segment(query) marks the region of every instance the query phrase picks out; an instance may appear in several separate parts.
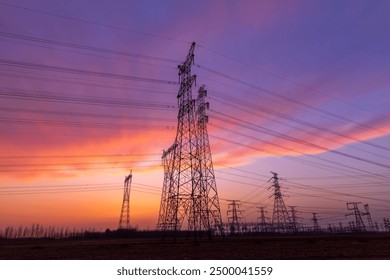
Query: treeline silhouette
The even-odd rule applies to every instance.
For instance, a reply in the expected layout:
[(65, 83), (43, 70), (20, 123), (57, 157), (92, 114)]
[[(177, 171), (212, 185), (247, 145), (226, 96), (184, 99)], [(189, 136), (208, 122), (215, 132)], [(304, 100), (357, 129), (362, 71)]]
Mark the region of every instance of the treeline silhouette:
[(0, 237), (6, 239), (46, 239), (44, 238), (51, 239), (78, 238), (83, 237), (87, 234), (94, 234), (98, 232), (95, 228), (86, 229), (80, 229), (65, 227), (59, 227), (51, 226), (45, 227), (39, 224), (34, 223), (30, 226), (21, 226), (17, 227), (9, 226), (0, 232)]
[[(4, 229), (0, 230), (0, 239), (95, 239), (118, 238), (152, 238), (171, 237), (175, 234), (169, 231), (164, 233), (159, 230), (140, 230), (136, 227), (129, 229), (118, 229), (112, 230), (108, 228), (104, 230), (93, 228), (71, 228), (67, 227), (43, 226), (37, 223), (30, 226), (17, 226), (19, 227), (8, 226)], [(287, 230), (282, 232), (275, 232), (269, 227), (259, 228), (259, 224), (241, 224), (239, 228), (233, 229), (227, 223), (225, 226), (225, 236), (240, 235), (244, 236), (263, 235), (291, 235), (334, 234), (344, 234), (359, 233), (363, 234), (384, 233), (390, 233), (390, 219), (386, 218), (381, 225), (381, 230), (378, 226), (374, 229), (365, 231), (358, 231), (351, 222), (348, 227), (335, 227), (319, 228), (315, 230), (310, 228), (302, 229), (292, 232)], [(183, 230), (176, 233), (176, 237), (191, 237), (195, 232)], [(207, 236), (207, 232), (197, 232), (197, 236), (201, 238)]]
[(8, 226), (4, 229), (0, 231), (0, 239), (92, 239), (115, 238), (140, 237), (161, 237), (161, 232), (154, 230), (144, 230), (140, 231), (137, 227), (129, 229), (122, 229), (112, 230), (108, 228), (102, 231), (101, 229), (91, 228), (86, 229), (80, 228), (59, 227), (51, 226), (46, 227), (35, 223), (30, 226), (20, 226), (18, 227)]

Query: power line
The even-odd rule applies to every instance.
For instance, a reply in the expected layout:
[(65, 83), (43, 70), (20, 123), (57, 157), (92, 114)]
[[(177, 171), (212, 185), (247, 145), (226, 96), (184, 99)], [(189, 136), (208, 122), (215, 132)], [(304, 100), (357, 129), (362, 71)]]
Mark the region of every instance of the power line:
[(71, 68), (51, 65), (41, 64), (28, 62), (18, 61), (14, 60), (0, 59), (0, 65), (10, 66), (23, 68), (30, 69), (47, 71), (65, 73), (96, 77), (100, 77), (114, 79), (128, 80), (135, 81), (153, 83), (173, 85), (177, 85), (179, 83), (172, 81), (163, 80), (141, 77), (133, 76), (117, 74), (106, 72), (100, 72), (81, 69)]
[[(325, 126), (321, 126), (310, 122), (295, 118), (290, 115), (284, 114), (280, 112), (271, 109), (267, 107), (252, 103), (245, 100), (239, 99), (234, 97), (226, 96), (226, 95), (222, 97), (214, 97), (216, 101), (225, 104), (229, 106), (247, 111), (248, 109), (252, 109), (255, 112), (264, 112), (267, 114), (272, 115), (291, 121), (301, 124), (308, 127), (313, 128), (319, 131), (324, 132), (324, 131), (334, 135), (338, 136), (373, 147), (385, 150), (390, 151), (390, 148), (367, 141), (363, 141), (351, 136), (329, 128)], [(294, 127), (294, 129), (304, 131), (295, 127)], [(266, 118), (270, 120), (275, 121), (275, 120), (270, 118)], [(261, 116), (264, 117), (264, 115)]]
[(131, 121), (136, 120), (150, 121), (163, 122), (171, 123), (172, 119), (168, 118), (144, 116), (127, 116), (113, 115), (101, 114), (85, 113), (66, 111), (39, 110), (20, 108), (0, 107), (0, 111), (6, 112), (29, 113), (39, 115), (50, 115), (72, 117), (82, 117), (95, 118), (102, 119), (100, 118), (106, 119), (125, 120), (130, 119)]
[(152, 160), (146, 160), (142, 159), (144, 160), (128, 161), (124, 162), (124, 161), (103, 162), (76, 162), (50, 163), (43, 163), (33, 164), (29, 163), (17, 164), (7, 163), (9, 164), (0, 164), (0, 167), (4, 168), (9, 167), (25, 167), (44, 166), (63, 166), (70, 165), (74, 166), (79, 165), (83, 166), (88, 165), (98, 165), (119, 164), (131, 164), (139, 162), (145, 163), (143, 162), (160, 162), (160, 159)]
[[(225, 122), (229, 119), (233, 120), (236, 124), (249, 129), (262, 132), (272, 136), (282, 138), (286, 140), (304, 145), (308, 147), (315, 148), (315, 149), (335, 154), (371, 164), (386, 168), (390, 168), (390, 165), (363, 158), (353, 155), (349, 154), (339, 151), (330, 149), (320, 145), (308, 142), (307, 141), (283, 134), (282, 134), (271, 129), (266, 128), (262, 126), (254, 124), (221, 112), (210, 109), (210, 110), (218, 115), (213, 118), (217, 118)], [(223, 116), (225, 119), (218, 117), (219, 115)]]
[(152, 37), (160, 39), (172, 41), (186, 44), (190, 44), (193, 42), (190, 42), (173, 38), (161, 35), (143, 32), (138, 31), (127, 28), (120, 27), (96, 22), (69, 16), (58, 14), (40, 10), (30, 8), (8, 3), (0, 2), (0, 5), (8, 6), (11, 7), (28, 11), (41, 14), (52, 16), (65, 19), (93, 25), (102, 26), (107, 28), (119, 30), (133, 33), (141, 35), (146, 36)]
[(130, 153), (128, 154), (95, 154), (75, 155), (70, 155), (66, 154), (62, 155), (27, 155), (19, 156), (15, 155), (11, 156), (0, 156), (0, 159), (37, 159), (58, 158), (85, 158), (116, 157), (121, 157), (142, 156), (160, 156), (160, 154), (150, 153)]
[[(282, 147), (287, 150), (288, 150), (300, 153), (300, 154), (315, 158), (324, 161), (344, 167), (350, 169), (358, 171), (362, 173), (366, 173), (371, 175), (375, 175), (379, 177), (381, 177), (388, 178), (368, 171), (338, 162), (321, 158), (315, 157), (309, 154), (304, 154), (297, 151), (293, 149), (283, 146), (280, 147)], [(250, 149), (262, 152), (268, 154), (273, 155), (272, 153), (265, 150), (257, 146), (249, 145), (244, 144), (241, 142), (234, 141), (223, 137), (215, 136), (216, 135), (212, 136), (212, 137), (223, 141), (249, 149)], [(263, 141), (253, 136), (252, 136), (234, 131), (234, 133), (245, 137), (259, 141)], [(289, 157), (285, 159), (296, 161), (302, 161), (302, 159), (297, 159), (290, 157)], [(271, 145), (280, 146), (280, 145), (274, 143), (270, 143)], [(338, 171), (334, 171), (334, 168), (331, 169), (335, 172), (337, 172)], [(226, 121), (224, 122), (230, 122), (228, 121), (224, 120)], [(312, 163), (311, 166), (313, 166)]]
[(130, 107), (140, 109), (170, 110), (174, 110), (176, 106), (172, 104), (163, 103), (155, 102), (150, 102), (132, 99), (106, 98), (100, 98), (84, 96), (78, 96), (55, 92), (43, 91), (30, 91), (19, 89), (0, 89), (0, 98), (21, 99), (32, 101), (34, 100), (41, 101), (67, 103), (87, 105), (103, 106), (122, 107)]
[(337, 191), (327, 189), (323, 188), (310, 186), (302, 184), (295, 182), (294, 181), (292, 186), (293, 186), (296, 188), (300, 188), (312, 190), (321, 191), (335, 195), (339, 195), (348, 196), (359, 198), (368, 199), (379, 201), (387, 203), (390, 203), (390, 200), (380, 199), (363, 196), (358, 195), (349, 193), (345, 193)]
[(378, 132), (387, 133), (383, 131), (372, 127), (368, 125), (359, 123), (353, 120), (339, 115), (334, 113), (329, 112), (315, 106), (308, 104), (302, 102), (289, 97), (283, 95), (274, 91), (272, 91), (239, 79), (220, 72), (198, 64), (196, 64), (197, 67), (206, 71), (217, 75), (238, 83), (243, 85), (254, 89), (257, 91), (261, 91), (273, 96), (275, 96), (280, 99), (307, 109), (318, 112), (336, 119), (341, 120), (348, 123), (353, 123), (363, 128)]
[[(174, 93), (170, 91), (165, 91), (160, 88), (148, 88), (144, 86), (140, 87), (141, 86), (131, 86), (127, 85), (125, 86), (121, 86), (117, 84), (114, 85), (110, 84), (106, 84), (76, 81), (78, 80), (74, 78), (70, 80), (61, 78), (60, 80), (58, 76), (48, 75), (43, 76), (45, 77), (41, 77), (26, 75), (21, 71), (16, 70), (12, 72), (22, 73), (22, 75), (6, 73), (0, 73), (0, 76), (15, 78), (20, 79), (26, 79), (43, 81), (53, 83), (62, 83), (75, 85), (73, 84), (95, 87), (113, 89), (124, 90), (128, 92), (130, 91), (154, 93), (170, 95), (174, 95)], [(10, 72), (13, 71), (9, 69), (6, 71)]]
[(88, 122), (66, 121), (46, 120), (38, 119), (34, 119), (12, 118), (0, 118), (0, 122), (4, 122), (14, 124), (28, 125), (35, 124), (41, 124), (49, 126), (60, 126), (73, 127), (83, 129), (88, 128), (111, 129), (120, 129), (132, 127), (133, 129), (142, 130), (148, 130), (152, 129), (157, 130), (174, 130), (175, 126), (148, 125), (142, 124), (136, 125), (138, 124), (123, 124), (103, 122)]
[(326, 96), (348, 105), (370, 113), (373, 114), (380, 116), (381, 117), (388, 118), (390, 117), (382, 114), (378, 114), (377, 112), (373, 112), (355, 104), (346, 101), (336, 96), (332, 95), (330, 95), (324, 92), (295, 81), (293, 80), (267, 70), (251, 64), (243, 61), (241, 60), (225, 54), (219, 51), (212, 49), (208, 47), (197, 44), (197, 46), (216, 54), (220, 56), (236, 62), (245, 66), (256, 70), (279, 79), (289, 82), (289, 83), (300, 87), (309, 90), (318, 94)]
[(77, 44), (61, 41), (52, 40), (17, 34), (12, 33), (0, 32), (0, 36), (8, 38), (12, 38), (21, 40), (41, 43), (53, 45), (79, 49), (91, 51), (117, 55), (136, 58), (140, 59), (144, 59), (164, 62), (177, 63), (182, 62), (179, 60), (148, 55), (138, 54), (128, 52), (109, 49), (100, 48), (91, 46)]

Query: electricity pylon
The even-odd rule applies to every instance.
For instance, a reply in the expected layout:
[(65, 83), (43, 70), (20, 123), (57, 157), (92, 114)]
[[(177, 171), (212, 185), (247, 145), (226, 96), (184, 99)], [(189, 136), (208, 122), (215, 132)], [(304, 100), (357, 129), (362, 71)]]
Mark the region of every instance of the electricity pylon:
[(384, 225), (384, 229), (386, 232), (390, 232), (390, 219), (388, 218), (384, 218), (383, 221)]
[(267, 222), (267, 218), (268, 220), (270, 219), (266, 217), (266, 213), (269, 211), (265, 211), (264, 208), (265, 207), (258, 207), (259, 210), (257, 211), (261, 214), (260, 215), (258, 218), (258, 224), (260, 232), (265, 232), (269, 231), (268, 223)]
[(204, 85), (198, 89), (198, 96), (196, 100), (196, 105), (197, 109), (196, 113), (197, 119), (198, 143), (198, 155), (200, 163), (199, 169), (200, 173), (200, 187), (199, 192), (200, 198), (197, 207), (201, 213), (200, 217), (203, 221), (201, 222), (206, 230), (208, 230), (211, 235), (211, 231), (218, 232), (223, 235), (222, 221), (215, 177), (212, 159), (210, 144), (207, 129), (208, 118), (206, 111), (209, 107), (209, 103), (204, 100), (207, 96), (207, 92)]
[(193, 43), (183, 64), (178, 66), (180, 87), (177, 97), (179, 110), (177, 131), (174, 143), (167, 151), (163, 153), (164, 181), (158, 223), (158, 228), (164, 232), (173, 232), (175, 239), (178, 232), (185, 223), (189, 231), (194, 232), (195, 241), (198, 233), (207, 232), (211, 236), (215, 229), (222, 231), (222, 222), (209, 142), (206, 127), (208, 118), (205, 112), (209, 105), (204, 101), (207, 93), (203, 85), (199, 90), (197, 101), (192, 98), (192, 87), (197, 77), (191, 74), (191, 65), (193, 64), (195, 43)]
[(172, 220), (167, 218), (172, 216), (172, 213), (166, 213), (170, 210), (175, 210), (171, 207), (168, 207), (168, 204), (172, 198), (168, 196), (173, 192), (169, 190), (170, 186), (171, 178), (172, 174), (173, 162), (174, 150), (176, 149), (177, 145), (175, 142), (168, 150), (164, 150), (162, 157), (162, 163), (164, 171), (164, 177), (163, 186), (160, 205), (160, 209), (157, 226), (157, 229), (162, 230), (167, 230), (172, 231), (175, 225)]
[(291, 214), (291, 225), (293, 230), (298, 231), (298, 220), (296, 206), (289, 206)]
[(124, 188), (123, 199), (118, 229), (122, 229), (129, 230), (130, 228), (130, 201), (129, 203), (130, 198), (130, 194), (132, 177), (132, 171), (130, 171), (130, 174), (125, 177), (124, 184)]
[(353, 226), (355, 231), (365, 231), (366, 229), (362, 219), (360, 209), (359, 211), (358, 204), (362, 203), (360, 202), (349, 202), (351, 203), (346, 203), (348, 211), (349, 210), (353, 210), (353, 213), (344, 214), (346, 215), (344, 216), (354, 215), (355, 217), (355, 222)]
[(242, 219), (241, 215), (242, 213), (242, 211), (237, 209), (241, 208), (240, 207), (240, 205), (239, 201), (235, 200), (231, 200), (229, 204), (228, 205), (228, 212), (227, 210), (229, 229), (230, 227), (230, 233), (231, 235), (235, 235), (236, 233), (240, 233), (240, 223)]
[(320, 231), (320, 227), (318, 222), (317, 213), (312, 213), (313, 217), (312, 216), (313, 225), (313, 229), (315, 232), (319, 232)]
[(368, 226), (368, 230), (371, 231), (375, 231), (376, 228), (375, 227), (372, 220), (371, 215), (369, 208), (369, 205), (367, 204), (364, 205), (365, 212), (362, 213), (363, 216), (367, 216)]
[(287, 209), (283, 200), (282, 194), (280, 188), (279, 182), (278, 175), (277, 173), (271, 172), (274, 176), (269, 180), (273, 180), (273, 183), (271, 187), (275, 188), (274, 189), (274, 203), (272, 221), (272, 226), (274, 231), (280, 233), (291, 232), (295, 231), (290, 217), (288, 213)]

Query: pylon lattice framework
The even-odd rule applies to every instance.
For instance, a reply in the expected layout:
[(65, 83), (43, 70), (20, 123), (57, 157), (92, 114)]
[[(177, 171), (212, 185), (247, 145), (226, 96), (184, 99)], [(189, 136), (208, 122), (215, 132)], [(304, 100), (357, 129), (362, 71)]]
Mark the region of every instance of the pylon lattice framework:
[(232, 235), (241, 233), (240, 232), (240, 223), (242, 219), (241, 215), (242, 213), (242, 211), (237, 209), (241, 208), (240, 207), (240, 202), (236, 200), (231, 200), (229, 204), (228, 205), (228, 212), (227, 210), (229, 228), (231, 236)]
[(260, 215), (257, 219), (260, 232), (264, 232), (269, 231), (269, 227), (267, 222), (267, 218), (268, 220), (270, 219), (266, 217), (266, 213), (268, 213), (269, 212), (264, 210), (266, 209), (263, 207), (258, 207), (259, 210), (257, 211), (261, 214)]
[(361, 216), (361, 213), (358, 207), (358, 204), (361, 204), (361, 202), (349, 202), (351, 203), (346, 203), (348, 211), (349, 210), (353, 210), (353, 213), (344, 214), (346, 215), (344, 216), (354, 215), (355, 217), (355, 222), (354, 229), (352, 230), (359, 231), (366, 231), (366, 228)]
[(313, 230), (316, 232), (320, 231), (320, 227), (318, 222), (317, 213), (312, 213), (313, 217), (312, 216), (313, 226)]
[(290, 232), (295, 231), (294, 225), (293, 224), (291, 220), (287, 209), (284, 202), (281, 192), (279, 183), (278, 174), (273, 172), (271, 172), (274, 176), (270, 179), (274, 181), (273, 182), (272, 186), (274, 189), (274, 203), (272, 221), (272, 226), (274, 231), (282, 233), (283, 232)]
[(371, 231), (375, 231), (376, 229), (374, 225), (372, 220), (371, 215), (369, 208), (369, 205), (367, 204), (364, 205), (365, 212), (361, 214), (364, 216), (367, 216), (368, 226), (368, 230)]
[(124, 184), (124, 190), (122, 206), (121, 211), (118, 228), (121, 229), (130, 229), (130, 195), (132, 176), (132, 171), (130, 171), (130, 174), (125, 177)]
[(291, 221), (291, 224), (294, 229), (298, 229), (298, 224), (297, 209), (296, 211), (297, 206), (289, 206), (291, 215), (290, 217)]
[(168, 150), (163, 152), (162, 158), (164, 169), (164, 180), (157, 228), (165, 232), (169, 231), (178, 232), (182, 227), (183, 223), (187, 223), (188, 229), (195, 232), (200, 231), (207, 231), (210, 235), (218, 229), (222, 234), (222, 222), (209, 141), (207, 131), (207, 121), (206, 110), (209, 104), (204, 101), (207, 93), (203, 85), (199, 90), (197, 100), (192, 99), (192, 86), (196, 79), (196, 75), (191, 75), (191, 66), (194, 60), (194, 51), (195, 43), (193, 43), (184, 63), (178, 66), (179, 70), (180, 88), (177, 97), (179, 110), (177, 131), (174, 143)]

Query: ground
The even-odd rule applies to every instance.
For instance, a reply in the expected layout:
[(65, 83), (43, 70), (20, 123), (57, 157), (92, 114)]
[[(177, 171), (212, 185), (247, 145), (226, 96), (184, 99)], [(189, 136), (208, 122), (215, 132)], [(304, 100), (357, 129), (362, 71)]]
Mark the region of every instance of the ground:
[(274, 259), (278, 260), (287, 259), (374, 259), (390, 259), (390, 235), (377, 235), (346, 235), (314, 236), (258, 236), (215, 238), (211, 240), (202, 240), (196, 243), (191, 239), (179, 239), (175, 242), (170, 239), (163, 241), (158, 238), (112, 238), (108, 239), (78, 240), (0, 240), (0, 259), (12, 260), (17, 259), (38, 259), (42, 260), (53, 259), (100, 259), (104, 260), (113, 259), (121, 260), (126, 259), (163, 259)]

